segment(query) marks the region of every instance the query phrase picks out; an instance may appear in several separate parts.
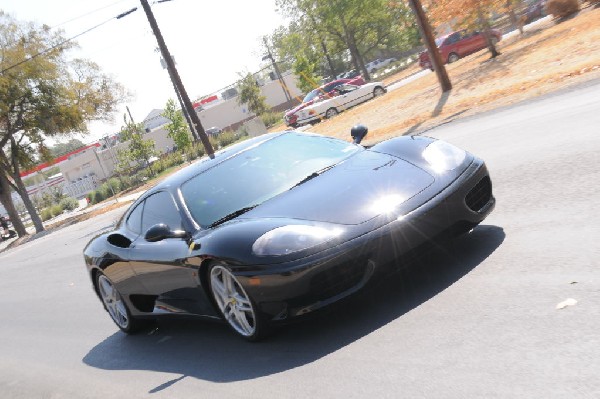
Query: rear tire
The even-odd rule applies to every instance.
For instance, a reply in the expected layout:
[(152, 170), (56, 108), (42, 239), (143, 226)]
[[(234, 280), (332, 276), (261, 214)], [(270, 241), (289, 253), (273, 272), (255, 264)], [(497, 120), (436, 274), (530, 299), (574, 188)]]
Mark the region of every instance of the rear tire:
[(133, 317), (122, 296), (112, 282), (103, 273), (99, 272), (96, 276), (96, 285), (100, 298), (102, 301), (105, 309), (109, 314), (114, 323), (119, 327), (119, 329), (128, 334), (133, 334), (140, 331), (149, 324), (149, 321), (137, 319)]
[(326, 111), (325, 116), (326, 117), (324, 118), (329, 119), (339, 114), (338, 110), (335, 108), (330, 108)]
[(269, 333), (270, 327), (266, 319), (260, 312), (258, 308), (237, 279), (224, 262), (216, 262), (209, 267), (208, 272), (209, 291), (218, 311), (229, 326), (237, 335), (249, 341), (253, 342), (258, 341), (263, 338)]

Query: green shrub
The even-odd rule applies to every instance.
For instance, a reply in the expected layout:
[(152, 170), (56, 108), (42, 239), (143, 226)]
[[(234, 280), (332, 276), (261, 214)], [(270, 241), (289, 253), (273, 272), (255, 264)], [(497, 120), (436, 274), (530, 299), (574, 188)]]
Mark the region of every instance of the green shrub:
[(131, 176), (127, 175), (128, 176), (121, 176), (120, 178), (122, 190), (124, 190), (128, 189), (132, 186), (133, 182), (133, 180)]
[(52, 218), (53, 217), (50, 209), (49, 208), (45, 208), (40, 212), (40, 216), (43, 222), (44, 222)]
[(63, 213), (63, 209), (61, 205), (59, 204), (55, 204), (50, 207), (50, 211), (52, 215), (52, 217), (55, 217)]
[(580, 10), (580, 5), (578, 0), (548, 0), (545, 7), (546, 13), (551, 15), (557, 18), (561, 18), (566, 17)]
[[(111, 181), (106, 181), (100, 186), (99, 191), (101, 192), (102, 196), (103, 199), (107, 199), (111, 197), (120, 190), (115, 189), (113, 185), (109, 182)], [(115, 180), (119, 181), (116, 179), (115, 179)]]
[(107, 183), (110, 189), (111, 186), (115, 193), (122, 191), (122, 186), (121, 182), (118, 178), (114, 177), (111, 177), (107, 182)]
[(278, 112), (267, 112), (260, 115), (260, 118), (267, 128), (269, 128), (278, 124), (282, 122), (283, 118), (282, 113)]
[(218, 136), (218, 140), (221, 148), (225, 147), (231, 144), (237, 140), (236, 134), (231, 131), (228, 130), (223, 132)]
[(97, 189), (89, 194), (90, 202), (92, 204), (96, 204), (104, 200), (104, 197), (100, 189)]
[(74, 198), (70, 197), (66, 197), (61, 200), (59, 204), (64, 210), (69, 211), (76, 209), (79, 205), (79, 201)]
[(249, 133), (246, 127), (247, 126), (242, 125), (236, 130), (235, 134), (238, 140), (249, 135)]

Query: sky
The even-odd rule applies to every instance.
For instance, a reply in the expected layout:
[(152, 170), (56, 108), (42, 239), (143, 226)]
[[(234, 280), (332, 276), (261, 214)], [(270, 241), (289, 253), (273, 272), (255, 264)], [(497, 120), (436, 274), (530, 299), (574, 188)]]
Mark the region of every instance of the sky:
[[(162, 109), (169, 98), (177, 99), (167, 72), (160, 64), (160, 54), (155, 50), (158, 46), (140, 2), (135, 0), (98, 0), (94, 1), (68, 0), (0, 0), (0, 9), (21, 21), (31, 21), (64, 30), (64, 37), (70, 38), (108, 20), (108, 22), (77, 38), (79, 49), (70, 53), (70, 57), (83, 57), (98, 63), (103, 71), (122, 84), (133, 96), (131, 100), (119, 106), (113, 123), (90, 123), (88, 135), (75, 137), (87, 143), (120, 130), (127, 104), (135, 121), (140, 122), (154, 109)], [(167, 46), (176, 62), (178, 71), (191, 101), (201, 96), (217, 92), (239, 79), (239, 73), (255, 72), (267, 64), (262, 59), (261, 46), (262, 36), (270, 34), (286, 20), (276, 11), (275, 0), (173, 0), (160, 3), (150, 0), (153, 12)], [(138, 10), (118, 20), (114, 17), (134, 7)]]

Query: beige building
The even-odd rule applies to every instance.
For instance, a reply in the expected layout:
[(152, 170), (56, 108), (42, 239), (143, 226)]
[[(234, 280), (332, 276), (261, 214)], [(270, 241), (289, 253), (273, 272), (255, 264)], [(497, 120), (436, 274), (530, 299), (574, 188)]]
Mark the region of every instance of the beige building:
[[(254, 117), (255, 115), (249, 111), (245, 104), (238, 104), (238, 97), (236, 96), (225, 100), (219, 99), (207, 104), (197, 110), (197, 113), (202, 124), (205, 129), (216, 127), (223, 129), (230, 129), (235, 130), (245, 122)], [(280, 112), (300, 102), (302, 93), (296, 84), (296, 77), (291, 72), (283, 75), (283, 79), (292, 97), (291, 101), (287, 100), (285, 93), (279, 80), (261, 82), (261, 92), (266, 98), (266, 103), (275, 110)]]
[[(128, 142), (121, 143), (116, 140), (110, 140), (106, 141), (116, 141), (114, 145), (99, 147), (92, 147), (73, 155), (58, 165), (65, 180), (64, 191), (69, 195), (75, 197), (82, 197), (94, 189), (102, 182), (114, 174), (118, 161), (118, 150), (127, 146)], [(255, 115), (248, 110), (246, 105), (239, 105), (236, 97), (225, 100), (219, 99), (204, 105), (202, 109), (198, 109), (197, 113), (204, 128), (216, 127), (236, 129), (244, 123), (248, 123), (248, 127), (252, 132), (261, 133), (267, 130), (257, 121), (251, 121)], [(297, 88), (295, 76), (288, 72), (283, 78), (293, 99), (288, 102), (279, 80), (265, 82), (261, 87), (261, 92), (266, 98), (267, 104), (276, 110), (282, 111), (298, 101), (296, 98), (302, 95), (301, 91)], [(164, 153), (170, 151), (174, 146), (174, 141), (168, 137), (165, 126), (169, 121), (161, 115), (162, 111), (154, 109), (144, 120), (145, 131), (144, 138), (153, 140), (157, 153)]]

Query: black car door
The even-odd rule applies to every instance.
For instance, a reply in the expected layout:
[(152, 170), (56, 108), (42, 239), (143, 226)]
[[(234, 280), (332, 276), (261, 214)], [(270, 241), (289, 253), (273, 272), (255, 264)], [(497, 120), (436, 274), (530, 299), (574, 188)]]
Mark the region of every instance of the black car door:
[(156, 298), (154, 313), (185, 313), (207, 315), (215, 315), (214, 309), (208, 300), (201, 286), (198, 270), (198, 260), (190, 257), (190, 250), (187, 240), (179, 238), (168, 238), (155, 242), (147, 242), (144, 237), (146, 231), (154, 225), (161, 223), (167, 224), (172, 230), (179, 230), (183, 228), (181, 215), (170, 193), (166, 191), (160, 191), (146, 198), (143, 210), (141, 234), (131, 245), (130, 256), (131, 265), (141, 283), (144, 285), (148, 294)]

